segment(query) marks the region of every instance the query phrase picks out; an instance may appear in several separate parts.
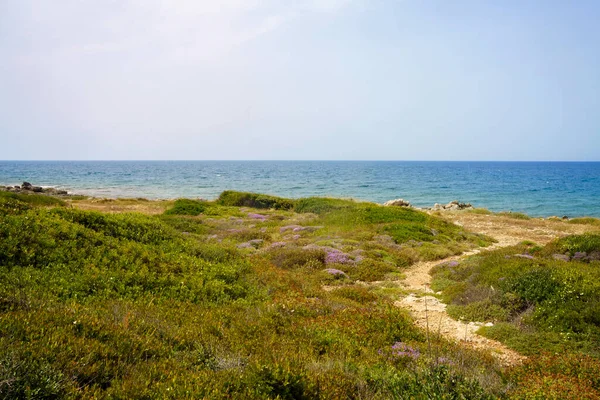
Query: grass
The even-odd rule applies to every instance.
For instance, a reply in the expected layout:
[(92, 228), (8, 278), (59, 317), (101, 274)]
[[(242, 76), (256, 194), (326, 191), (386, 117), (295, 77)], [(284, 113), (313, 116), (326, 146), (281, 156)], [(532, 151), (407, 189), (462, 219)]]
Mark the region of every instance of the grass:
[(596, 226), (600, 226), (600, 220), (599, 218), (587, 217), (582, 217), (580, 218), (573, 218), (568, 220), (568, 223), (573, 224), (589, 225)]
[(174, 204), (173, 207), (165, 211), (165, 215), (183, 215), (196, 216), (204, 212), (206, 208), (205, 202), (187, 199), (177, 199)]
[(231, 191), (222, 192), (217, 201), (221, 205), (243, 207), (250, 207), (266, 209), (273, 208), (273, 209), (288, 210), (294, 208), (294, 201), (278, 197), (260, 194)]
[(2, 191), (0, 191), (0, 200), (6, 199), (10, 199), (17, 200), (24, 203), (39, 206), (65, 206), (66, 204), (63, 200), (52, 196), (35, 194), (25, 194)]
[[(255, 194), (226, 192), (215, 203), (181, 199), (170, 203), (162, 216), (128, 212), (102, 213), (48, 205), (5, 196), (0, 199), (0, 338), (0, 398), (288, 398), (463, 398), (482, 399), (506, 396), (523, 374), (508, 378), (491, 357), (461, 347), (416, 329), (407, 312), (392, 305), (401, 290), (391, 282), (374, 291), (362, 282), (396, 278), (409, 265), (420, 259), (436, 259), (470, 248), (490, 244), (491, 240), (419, 211), (344, 200), (316, 198), (293, 200)], [(518, 302), (506, 296), (488, 301), (487, 316), (513, 303), (519, 307), (498, 318), (508, 324), (503, 336), (525, 335), (510, 319), (515, 314), (527, 323), (529, 303), (551, 299), (560, 289), (546, 293), (527, 285), (545, 275), (534, 275), (519, 285), (520, 264), (495, 273), (508, 278)], [(445, 289), (451, 290), (459, 276), (475, 284), (494, 275), (482, 273), (473, 279), (468, 265), (443, 269)], [(466, 297), (464, 288), (453, 292), (467, 306), (471, 298), (486, 301), (481, 292), (473, 291)], [(107, 207), (127, 205), (133, 207), (151, 202), (133, 200), (106, 202)], [(594, 297), (595, 282), (583, 279), (588, 306)], [(588, 240), (564, 244), (572, 250), (583, 250)], [(577, 262), (583, 275), (596, 264)], [(528, 263), (529, 259), (511, 258), (511, 262)], [(525, 246), (514, 251), (533, 251), (534, 246)], [(505, 259), (500, 254), (489, 265)]]
[(527, 215), (523, 213), (510, 211), (501, 211), (503, 212), (499, 212), (495, 215), (521, 220), (529, 220), (532, 218)]

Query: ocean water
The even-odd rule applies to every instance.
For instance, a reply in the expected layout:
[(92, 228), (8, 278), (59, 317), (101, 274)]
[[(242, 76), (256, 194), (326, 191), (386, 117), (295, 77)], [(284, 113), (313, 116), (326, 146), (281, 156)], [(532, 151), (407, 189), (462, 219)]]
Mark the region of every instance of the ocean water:
[(184, 197), (214, 199), (225, 189), (265, 193), (293, 198), (311, 196), (329, 196), (371, 201), (380, 203), (390, 199), (403, 198), (420, 207), (457, 200), (495, 211), (510, 211), (523, 212), (533, 216), (600, 216), (600, 162), (420, 162), (328, 161), (0, 161), (0, 185), (15, 185), (27, 180), (35, 185), (48, 186), (66, 189), (70, 192), (106, 197), (143, 197), (151, 199)]

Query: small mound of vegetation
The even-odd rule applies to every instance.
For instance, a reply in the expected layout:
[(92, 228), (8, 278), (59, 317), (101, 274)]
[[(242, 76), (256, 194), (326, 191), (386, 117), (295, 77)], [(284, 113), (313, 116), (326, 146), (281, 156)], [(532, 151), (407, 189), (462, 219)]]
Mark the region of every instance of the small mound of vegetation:
[(289, 210), (295, 207), (294, 201), (289, 199), (266, 195), (253, 193), (232, 191), (223, 191), (217, 200), (218, 204), (226, 206), (249, 207), (263, 209)]
[(516, 384), (515, 388), (509, 393), (512, 398), (534, 399), (562, 399), (566, 400), (593, 399), (600, 399), (600, 361), (589, 356), (578, 354), (560, 354), (542, 353), (541, 355), (532, 357), (521, 366), (516, 367), (510, 372), (509, 376)]
[(164, 212), (165, 215), (181, 215), (196, 216), (204, 212), (206, 208), (206, 202), (199, 201), (195, 200), (185, 199), (177, 199), (172, 207)]
[(47, 195), (33, 194), (25, 194), (2, 191), (0, 191), (0, 199), (12, 199), (17, 200), (24, 203), (36, 206), (65, 206), (66, 204), (63, 200), (58, 198)]

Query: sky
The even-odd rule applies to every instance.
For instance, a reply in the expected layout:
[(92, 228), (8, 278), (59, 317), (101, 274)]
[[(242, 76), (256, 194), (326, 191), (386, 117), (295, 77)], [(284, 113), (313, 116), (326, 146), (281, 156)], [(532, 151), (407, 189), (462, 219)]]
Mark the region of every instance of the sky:
[(600, 161), (600, 23), (600, 1), (450, 0), (0, 0), (0, 160), (463, 160)]

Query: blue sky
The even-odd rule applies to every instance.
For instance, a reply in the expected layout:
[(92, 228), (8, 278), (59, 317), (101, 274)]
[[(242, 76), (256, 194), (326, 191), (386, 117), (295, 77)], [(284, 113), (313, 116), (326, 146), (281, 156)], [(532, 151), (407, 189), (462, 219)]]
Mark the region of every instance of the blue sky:
[(185, 159), (502, 160), (600, 160), (600, 24), (600, 3), (596, 1), (460, 0), (284, 0), (105, 0), (1, 0), (0, 9), (0, 159)]

